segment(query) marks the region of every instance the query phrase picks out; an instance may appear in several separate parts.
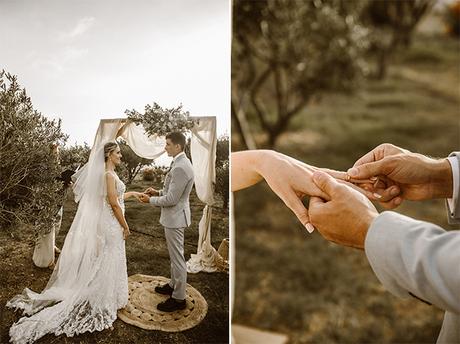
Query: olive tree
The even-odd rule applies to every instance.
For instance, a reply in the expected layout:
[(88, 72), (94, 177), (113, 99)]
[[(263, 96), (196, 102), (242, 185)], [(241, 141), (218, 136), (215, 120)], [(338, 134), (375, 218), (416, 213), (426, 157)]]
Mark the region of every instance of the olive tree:
[(223, 208), (227, 208), (229, 200), (229, 137), (225, 135), (222, 136), (217, 139), (216, 156), (216, 179), (215, 192), (221, 195), (223, 199)]
[(126, 184), (131, 184), (134, 179), (138, 174), (144, 166), (151, 164), (153, 161), (152, 159), (148, 159), (142, 158), (135, 154), (133, 150), (123, 140), (119, 139), (118, 142), (122, 156), (122, 166), (118, 167), (122, 172), (122, 174), (125, 178)]
[(12, 229), (29, 225), (34, 227), (36, 233), (47, 233), (50, 229), (63, 199), (62, 184), (57, 178), (61, 172), (55, 147), (64, 143), (67, 138), (61, 130), (61, 120), (50, 120), (35, 109), (24, 88), (19, 85), (16, 77), (2, 70), (0, 76), (0, 217), (0, 227)]
[(370, 30), (370, 47), (369, 51), (376, 61), (376, 68), (373, 74), (378, 79), (384, 79), (387, 73), (387, 67), (389, 59), (395, 50), (400, 46), (407, 46), (411, 43), (412, 36), (418, 23), (431, 9), (436, 2), (433, 0), (406, 0), (402, 1), (388, 0), (386, 1), (368, 1), (362, 12), (361, 18), (363, 22)]
[(350, 90), (363, 68), (362, 52), (366, 46), (365, 38), (367, 31), (357, 23), (359, 11), (353, 10), (358, 2), (336, 1), (268, 0), (263, 1), (235, 0), (233, 4), (232, 80), (232, 119), (236, 128), (247, 147), (254, 148), (251, 132), (255, 125), (266, 135), (265, 146), (273, 147), (281, 134), (288, 129), (290, 121), (304, 109), (312, 97), (320, 93), (335, 90)]

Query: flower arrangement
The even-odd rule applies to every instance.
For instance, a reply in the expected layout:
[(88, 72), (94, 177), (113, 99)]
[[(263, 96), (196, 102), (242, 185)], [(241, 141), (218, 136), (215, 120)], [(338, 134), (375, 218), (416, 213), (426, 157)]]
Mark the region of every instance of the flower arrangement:
[(194, 126), (197, 121), (190, 118), (190, 115), (188, 111), (184, 111), (181, 103), (178, 107), (168, 108), (163, 108), (154, 101), (153, 105), (147, 104), (145, 107), (144, 115), (135, 110), (126, 110), (125, 114), (129, 117), (127, 118), (137, 124), (142, 124), (145, 130), (148, 135), (155, 135), (164, 136), (171, 132), (185, 132), (190, 130)]

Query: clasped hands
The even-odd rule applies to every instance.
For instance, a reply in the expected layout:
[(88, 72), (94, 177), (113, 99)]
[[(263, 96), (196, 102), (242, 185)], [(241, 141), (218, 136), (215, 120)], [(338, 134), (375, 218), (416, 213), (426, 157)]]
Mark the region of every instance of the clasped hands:
[[(379, 202), (385, 209), (392, 209), (398, 206), (405, 200), (422, 200), (436, 198), (447, 198), (452, 196), (452, 174), (449, 162), (445, 159), (439, 160), (416, 154), (390, 144), (382, 144), (362, 157), (346, 172), (342, 172), (314, 167), (282, 154), (272, 151), (250, 151), (232, 154), (232, 192), (256, 183), (263, 178), (273, 190), (294, 213), (310, 233), (315, 228), (328, 240), (343, 245), (363, 249), (366, 235), (369, 227), (378, 213), (371, 201)], [(301, 200), (306, 195), (310, 196), (308, 210), (303, 204)]]
[(149, 203), (149, 201), (150, 197), (159, 195), (159, 191), (151, 187), (148, 187), (143, 193), (139, 192), (136, 193), (135, 196), (138, 201), (144, 203)]

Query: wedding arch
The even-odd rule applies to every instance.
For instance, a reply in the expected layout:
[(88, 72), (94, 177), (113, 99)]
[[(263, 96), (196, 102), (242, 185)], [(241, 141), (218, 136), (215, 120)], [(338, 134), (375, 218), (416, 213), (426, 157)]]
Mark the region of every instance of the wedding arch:
[[(196, 121), (191, 131), (191, 147), (190, 147), (195, 179), (195, 188), (198, 198), (205, 204), (202, 217), (199, 223), (199, 235), (197, 251), (187, 262), (187, 272), (192, 273), (197, 273), (201, 271), (210, 272), (219, 271), (228, 267), (219, 253), (211, 244), (211, 227), (212, 207), (215, 202), (214, 195), (216, 150), (217, 139), (216, 128), (216, 116), (205, 116), (197, 117), (189, 117)], [(142, 125), (133, 122), (125, 118), (118, 118), (114, 119), (101, 119), (97, 130), (93, 147), (97, 147), (99, 143), (110, 140), (115, 140), (120, 137), (124, 140), (137, 155), (144, 158), (155, 160), (164, 153), (165, 137), (158, 135), (148, 135)]]

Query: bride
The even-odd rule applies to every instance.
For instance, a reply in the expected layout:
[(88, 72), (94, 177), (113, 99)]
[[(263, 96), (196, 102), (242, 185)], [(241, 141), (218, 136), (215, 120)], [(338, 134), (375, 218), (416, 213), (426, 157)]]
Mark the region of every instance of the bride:
[(124, 200), (133, 197), (140, 198), (141, 192), (125, 192), (125, 186), (113, 170), (121, 163), (120, 148), (116, 142), (106, 142), (93, 147), (87, 165), (80, 171), (74, 185), (75, 200), (79, 203), (77, 211), (64, 243), (61, 254), (47, 285), (41, 293), (36, 293), (27, 288), (8, 302), (7, 307), (23, 310), (24, 317), (10, 327), (10, 343), (32, 343), (48, 333), (53, 333), (57, 336), (63, 334), (70, 337), (85, 332), (101, 331), (111, 327), (117, 316), (117, 310), (124, 307), (128, 301), (128, 286), (125, 247), (125, 240), (130, 233), (129, 228), (124, 216)]

